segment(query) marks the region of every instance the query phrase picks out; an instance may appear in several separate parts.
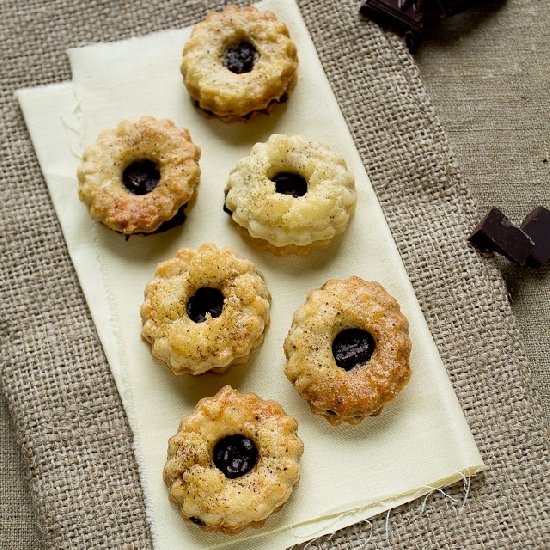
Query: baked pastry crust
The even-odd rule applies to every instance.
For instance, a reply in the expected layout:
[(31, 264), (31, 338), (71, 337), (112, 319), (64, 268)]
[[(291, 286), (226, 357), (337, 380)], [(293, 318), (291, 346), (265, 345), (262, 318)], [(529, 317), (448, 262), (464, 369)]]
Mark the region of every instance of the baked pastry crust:
[[(408, 321), (400, 311), (397, 301), (377, 282), (365, 281), (355, 275), (345, 280), (329, 280), (321, 288), (311, 291), (305, 303), (294, 314), (293, 323), (284, 344), (287, 361), (285, 373), (302, 397), (308, 402), (313, 413), (321, 415), (334, 425), (344, 422), (356, 425), (366, 416), (379, 414), (386, 403), (393, 399), (409, 380), (411, 373), (409, 362), (411, 344), (408, 333)], [(355, 328), (365, 330), (374, 337), (375, 349), (370, 360), (347, 371), (338, 367), (332, 352), (332, 345), (335, 338), (341, 331)]]
[[(164, 481), (169, 491), (169, 498), (178, 508), (183, 518), (200, 525), (203, 529), (234, 533), (249, 525), (261, 526), (269, 515), (280, 508), (288, 499), (299, 479), (300, 467), (299, 463), (303, 452), (303, 444), (296, 433), (298, 424), (295, 418), (288, 416), (278, 402), (265, 400), (252, 393), (241, 393), (226, 385), (213, 397), (201, 399), (191, 415), (183, 417), (176, 434), (169, 439), (167, 460), (163, 473)], [(215, 465), (213, 459), (213, 447), (224, 436), (240, 433), (253, 441), (258, 449), (258, 460), (252, 469), (240, 477), (229, 479)]]
[[(250, 119), (254, 113), (267, 112), (272, 105), (283, 101), (295, 83), (298, 61), (296, 46), (290, 38), (285, 24), (278, 21), (274, 13), (267, 11), (261, 11), (252, 6), (241, 8), (229, 5), (224, 11), (209, 13), (205, 20), (195, 25), (189, 40), (184, 46), (181, 70), (185, 86), (200, 108), (228, 122)], [(251, 72), (233, 73), (222, 63), (225, 51), (241, 41), (247, 41), (256, 48), (256, 60)]]
[[(302, 137), (274, 134), (264, 143), (256, 143), (248, 156), (239, 161), (230, 174), (225, 190), (225, 204), (234, 222), (250, 236), (255, 244), (278, 255), (297, 254), (308, 254), (313, 250), (329, 246), (335, 236), (345, 231), (355, 204), (355, 181), (344, 160), (325, 145)], [(282, 172), (296, 173), (307, 181), (307, 193), (298, 197), (277, 192), (271, 178)]]
[[(329, 246), (335, 236), (345, 231), (356, 201), (355, 185), (353, 175), (348, 171), (345, 160), (324, 145), (300, 136), (272, 134), (266, 143), (257, 143), (252, 149), (250, 155), (240, 160), (230, 174), (226, 187), (225, 204), (235, 223), (246, 231), (256, 244), (279, 255), (294, 254), (307, 254), (313, 250)], [(270, 179), (282, 172), (297, 173), (307, 181), (307, 193), (297, 197), (276, 192), (275, 183)]]
[[(200, 179), (200, 148), (192, 142), (188, 130), (179, 128), (170, 120), (158, 120), (146, 115), (135, 122), (122, 120), (116, 128), (104, 130), (99, 135), (96, 143), (85, 150), (82, 162), (78, 170), (79, 198), (88, 205), (92, 218), (101, 222), (113, 230), (126, 234), (154, 232), (164, 222), (173, 218), (179, 209), (191, 202)], [(147, 194), (139, 195), (133, 194), (124, 186), (122, 178), (123, 170), (134, 162), (145, 159), (155, 162), (161, 177), (156, 187)]]
[[(232, 365), (247, 362), (251, 352), (262, 344), (265, 330), (269, 322), (270, 295), (263, 277), (254, 264), (230, 250), (222, 250), (211, 244), (205, 244), (196, 249), (181, 248), (174, 258), (159, 264), (156, 269), (155, 278), (146, 286), (144, 303), (141, 307), (142, 335), (152, 346), (152, 355), (162, 361), (176, 374), (187, 373), (197, 375), (207, 371), (224, 372)], [(219, 317), (213, 317), (209, 314), (204, 322), (195, 323), (187, 314), (187, 304), (197, 290), (204, 287), (220, 289), (224, 297), (223, 308)]]

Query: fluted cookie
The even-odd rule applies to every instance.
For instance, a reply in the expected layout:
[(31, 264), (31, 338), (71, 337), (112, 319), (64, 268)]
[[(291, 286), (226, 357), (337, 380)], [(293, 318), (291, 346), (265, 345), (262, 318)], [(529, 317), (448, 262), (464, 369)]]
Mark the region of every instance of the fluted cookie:
[(169, 498), (178, 508), (182, 517), (205, 529), (234, 533), (249, 525), (261, 526), (269, 515), (278, 509), (287, 501), (299, 479), (300, 461), (304, 445), (297, 435), (297, 420), (288, 416), (277, 402), (264, 400), (252, 393), (241, 393), (226, 385), (214, 397), (201, 399), (192, 414), (182, 419), (177, 432), (169, 441), (167, 462), (164, 468), (164, 480), (169, 492)]
[(79, 197), (89, 208), (91, 216), (113, 230), (126, 234), (155, 232), (164, 224), (177, 217), (183, 219), (200, 180), (200, 148), (192, 142), (188, 131), (177, 127), (170, 120), (160, 120), (147, 116), (135, 122), (124, 120), (115, 128), (106, 130), (100, 133), (96, 143), (85, 150), (81, 164), (78, 170)]
[(141, 308), (141, 316), (143, 324), (142, 335), (151, 344), (153, 356), (164, 362), (174, 374), (201, 374), (208, 371), (223, 372), (232, 365), (245, 363), (254, 349), (261, 345), (269, 321), (270, 295), (263, 277), (254, 264), (230, 250), (219, 249), (211, 244), (206, 244), (195, 250), (183, 248), (178, 251), (176, 257), (158, 265), (154, 278), (146, 287), (145, 300)]
[(181, 69), (184, 83), (198, 108), (225, 121), (248, 120), (258, 113), (267, 113), (272, 105), (286, 101), (287, 95), (295, 83), (298, 60), (296, 47), (290, 38), (286, 26), (278, 20), (272, 12), (259, 10), (252, 6), (241, 8), (229, 6), (223, 11), (208, 14), (205, 20), (195, 26), (189, 40), (184, 47)]
[(344, 160), (327, 146), (300, 136), (274, 134), (264, 143), (256, 143), (248, 156), (239, 161), (230, 174), (226, 187), (225, 208), (243, 234), (251, 238), (255, 244), (278, 255), (297, 254), (308, 254), (314, 249), (327, 247), (335, 236), (345, 231), (356, 201), (355, 184), (353, 176), (349, 171)]
[(370, 415), (378, 415), (386, 403), (393, 399), (409, 380), (411, 373), (409, 362), (411, 344), (408, 333), (408, 321), (402, 313), (396, 300), (377, 282), (366, 281), (354, 275), (346, 280), (329, 280), (322, 287), (311, 292), (304, 305), (295, 312), (292, 325), (284, 344), (287, 361), (285, 373), (300, 394), (309, 404), (313, 413), (321, 415), (334, 425), (344, 422), (355, 424)]

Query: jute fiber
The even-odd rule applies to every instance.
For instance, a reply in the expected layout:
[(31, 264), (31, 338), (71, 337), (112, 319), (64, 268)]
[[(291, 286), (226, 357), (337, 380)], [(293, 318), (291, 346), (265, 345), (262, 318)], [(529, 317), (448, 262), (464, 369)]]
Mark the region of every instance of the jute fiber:
[[(538, 205), (550, 206), (550, 70), (550, 11), (547, 3), (534, 0), (485, 0), (476, 7), (433, 28), (416, 57), (422, 79), (449, 139), (462, 173), (483, 213), (497, 205), (516, 223), (521, 223), (527, 213)], [(498, 264), (505, 280), (512, 309), (517, 319), (524, 348), (533, 369), (534, 378), (542, 393), (546, 419), (550, 423), (550, 266), (536, 270), (525, 269), (499, 259)]]
[[(378, 195), (456, 391), (489, 470), (472, 481), (467, 502), (462, 484), (369, 522), (365, 522), (311, 543), (311, 548), (541, 548), (548, 533), (548, 460), (541, 406), (531, 388), (528, 367), (498, 268), (468, 248), (463, 238), (477, 216), (474, 203), (449, 152), (448, 143), (411, 58), (397, 39), (358, 17), (355, 1), (342, 2), (337, 11), (334, 2), (305, 0), (299, 5)], [(187, 25), (201, 18), (208, 9), (219, 9), (224, 2), (168, 1), (105, 3), (95, 0), (80, 5), (58, 0), (45, 3), (32, 0), (14, 10), (4, 2), (2, 16), (8, 31), (0, 50), (5, 61), (2, 91), (3, 146), (2, 165), (1, 267), (3, 351), (1, 384), (29, 475), (40, 532), (47, 548), (151, 548), (151, 544), (127, 420), (75, 275), (25, 128), (12, 94), (15, 88), (70, 79), (65, 48), (91, 41), (109, 41), (159, 29)]]

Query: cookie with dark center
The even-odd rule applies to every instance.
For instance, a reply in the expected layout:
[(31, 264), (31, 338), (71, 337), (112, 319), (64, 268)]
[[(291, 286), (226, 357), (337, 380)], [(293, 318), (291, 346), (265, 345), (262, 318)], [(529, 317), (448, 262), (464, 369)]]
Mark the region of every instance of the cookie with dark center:
[(160, 173), (155, 162), (148, 159), (141, 159), (133, 162), (125, 168), (122, 174), (122, 181), (124, 185), (129, 192), (136, 195), (144, 195), (156, 188), (160, 180)]
[(338, 367), (348, 371), (369, 361), (375, 349), (375, 343), (374, 339), (370, 333), (361, 329), (347, 329), (338, 333), (333, 342), (332, 347), (332, 352), (335, 360)]
[(213, 460), (215, 465), (227, 478), (232, 479), (240, 477), (246, 474), (256, 465), (258, 458), (258, 452), (255, 443), (250, 439), (240, 434), (232, 434), (224, 437), (215, 444), (213, 452)]
[(207, 320), (207, 314), (210, 314), (212, 318), (216, 318), (220, 316), (222, 312), (224, 303), (224, 296), (220, 289), (208, 287), (200, 287), (188, 301), (186, 309), (189, 318), (196, 323), (201, 323)]
[(299, 174), (292, 172), (279, 172), (270, 179), (275, 183), (275, 189), (277, 193), (291, 195), (296, 198), (303, 196), (307, 193), (307, 181)]
[(247, 41), (241, 41), (241, 42), (232, 47), (226, 49), (223, 56), (223, 63), (226, 68), (233, 73), (237, 74), (248, 73), (252, 71), (256, 62), (257, 56), (257, 52), (253, 44)]

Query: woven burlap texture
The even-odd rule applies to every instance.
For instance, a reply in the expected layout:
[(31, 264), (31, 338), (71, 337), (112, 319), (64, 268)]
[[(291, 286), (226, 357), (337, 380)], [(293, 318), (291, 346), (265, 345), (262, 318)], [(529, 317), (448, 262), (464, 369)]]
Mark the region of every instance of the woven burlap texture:
[[(477, 215), (472, 200), (452, 160), (445, 137), (410, 57), (396, 38), (358, 18), (355, 2), (345, 1), (337, 12), (332, 1), (306, 0), (299, 3), (320, 56), (372, 180), (418, 296), (489, 471), (473, 481), (465, 508), (438, 492), (427, 500), (424, 512), (418, 502), (391, 512), (390, 517), (365, 522), (314, 542), (312, 548), (524, 548), (527, 540), (532, 547), (542, 546), (548, 523), (547, 464), (541, 409), (530, 388), (525, 359), (498, 270), (467, 247), (463, 237)], [(11, 94), (15, 88), (71, 78), (63, 49), (90, 41), (113, 40), (162, 28), (184, 26), (202, 17), (207, 9), (219, 9), (224, 2), (170, 1), (104, 3), (96, 0), (80, 5), (55, 0), (47, 3), (32, 0), (16, 16), (2, 49), (11, 66), (2, 94), (3, 133), (1, 238), (2, 242), (3, 352), (2, 387), (30, 475), (40, 529), (49, 548), (151, 548), (151, 542), (126, 418), (66, 250), (65, 245), (21, 117)], [(464, 488), (456, 486), (447, 495), (461, 500)]]

